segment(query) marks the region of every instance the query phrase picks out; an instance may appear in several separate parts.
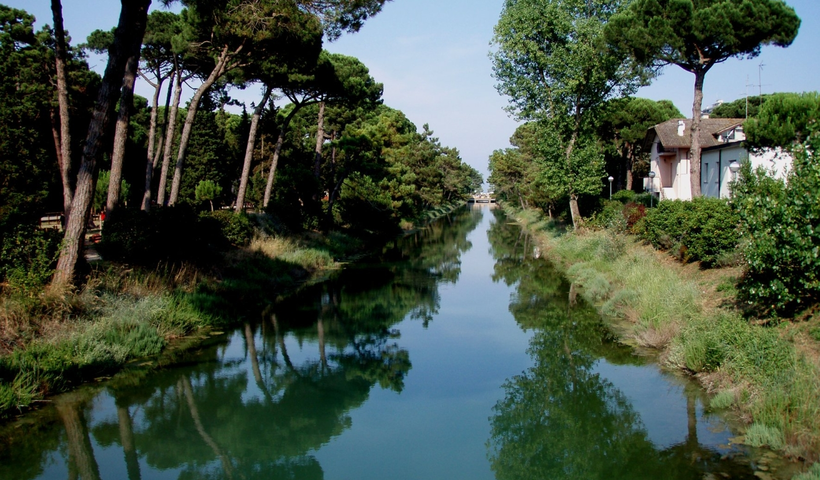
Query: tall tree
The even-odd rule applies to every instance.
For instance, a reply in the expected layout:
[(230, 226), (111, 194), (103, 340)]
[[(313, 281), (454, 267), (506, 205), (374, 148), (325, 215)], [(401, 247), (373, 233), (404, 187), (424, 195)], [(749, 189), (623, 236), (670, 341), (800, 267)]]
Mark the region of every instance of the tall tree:
[[(158, 148), (156, 144), (158, 124), (159, 99), (164, 81), (176, 75), (175, 60), (177, 54), (174, 50), (174, 40), (180, 36), (182, 27), (179, 17), (172, 12), (154, 11), (149, 16), (141, 54), (141, 66), (139, 74), (154, 90), (148, 137), (148, 145), (146, 158), (145, 181), (141, 209), (146, 211), (150, 209), (152, 197), (152, 182), (153, 172), (157, 165), (162, 144), (162, 137)], [(169, 87), (165, 110), (165, 122), (166, 126), (172, 87)]]
[(55, 44), (55, 59), (60, 125), (60, 147), (57, 155), (63, 189), (63, 209), (65, 218), (69, 217), (73, 193), (73, 185), (70, 178), (72, 166), (69, 100), (67, 78), (67, 43), (63, 24), (62, 5), (60, 0), (51, 0), (51, 7), (54, 24)]
[(72, 213), (67, 222), (61, 251), (51, 286), (58, 291), (67, 287), (74, 279), (77, 263), (80, 257), (93, 194), (97, 162), (103, 138), (113, 113), (122, 83), (127, 59), (136, 46), (137, 50), (142, 40), (146, 26), (147, 15), (151, 0), (141, 0), (129, 1), (123, 0), (119, 21), (114, 37), (114, 43), (111, 49), (102, 84), (98, 92), (97, 101), (92, 120), (88, 128), (71, 209)]
[(261, 58), (266, 58), (277, 52), (286, 53), (290, 47), (284, 39), (303, 31), (314, 21), (319, 21), (331, 38), (336, 38), (344, 31), (357, 31), (366, 19), (380, 11), (386, 0), (298, 0), (294, 2), (278, 2), (270, 0), (230, 0), (226, 6), (223, 2), (204, 1), (193, 4), (189, 10), (188, 21), (198, 33), (203, 54), (212, 58), (213, 67), (193, 96), (181, 137), (169, 203), (174, 204), (177, 199), (188, 140), (198, 104), (205, 92), (227, 73), (237, 68), (249, 65)]
[(615, 48), (629, 53), (640, 63), (656, 68), (674, 64), (695, 75), (692, 115), (690, 161), (689, 171), (692, 197), (701, 196), (700, 162), (701, 148), (699, 135), (704, 82), (707, 72), (714, 66), (731, 58), (754, 58), (759, 54), (763, 45), (773, 44), (782, 47), (790, 45), (796, 36), (800, 25), (800, 20), (793, 9), (782, 0), (635, 0), (623, 11), (613, 17), (607, 29), (607, 39)]
[(626, 0), (506, 0), (492, 41), (497, 50), (492, 53), (494, 76), (499, 82), (497, 90), (511, 99), (509, 110), (521, 119), (540, 121), (548, 134), (550, 146), (543, 152), (564, 157), (561, 165), (554, 159), (548, 159), (554, 167), (561, 166), (564, 174), (552, 179), (566, 184), (556, 186), (567, 189), (573, 224), (577, 227), (581, 224), (578, 200), (579, 195), (589, 193), (587, 178), (577, 176), (603, 173), (594, 169), (580, 168), (582, 162), (591, 159), (588, 155), (592, 150), (586, 149), (578, 157), (576, 147), (580, 141), (590, 146), (592, 142), (583, 139), (591, 129), (594, 114), (608, 98), (631, 92), (645, 79), (644, 72), (622, 54), (610, 49), (604, 40), (604, 28), (611, 16), (626, 4)]
[(649, 128), (672, 118), (679, 118), (683, 116), (670, 100), (655, 101), (643, 98), (627, 97), (620, 99), (616, 99), (607, 103), (602, 123), (599, 128), (605, 141), (612, 140), (614, 146), (623, 162), (623, 174), (625, 178), (625, 188), (630, 191), (633, 187), (633, 167), (635, 162), (643, 153), (643, 141)]

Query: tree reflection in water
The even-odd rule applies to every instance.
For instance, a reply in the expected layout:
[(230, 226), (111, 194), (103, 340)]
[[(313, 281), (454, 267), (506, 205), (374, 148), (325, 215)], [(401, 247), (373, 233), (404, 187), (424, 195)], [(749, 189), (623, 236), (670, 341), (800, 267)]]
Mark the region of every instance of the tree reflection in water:
[[(134, 369), (121, 373), (107, 383), (101, 403), (113, 403), (113, 409), (97, 414), (94, 424), (87, 424), (84, 412), (94, 409), (88, 399), (94, 394), (62, 396), (55, 410), (44, 410), (42, 417), (48, 421), (28, 438), (9, 432), (0, 444), (0, 478), (41, 478), (46, 471), (73, 479), (97, 480), (103, 466), (132, 480), (150, 477), (158, 471), (174, 471), (178, 479), (322, 479), (325, 473), (313, 454), (352, 425), (350, 412), (363, 405), (375, 385), (398, 392), (404, 388), (404, 380), (411, 367), (409, 351), (398, 346), (396, 325), (407, 317), (429, 322), (439, 309), (439, 285), (459, 279), (461, 254), (471, 247), (466, 237), (480, 222), (481, 212), (462, 211), (385, 248), (375, 266), (346, 268), (328, 282), (313, 286), (261, 313), (261, 321), (246, 321), (227, 341), (217, 340), (185, 355), (171, 368), (154, 371)], [(95, 456), (95, 449), (120, 449), (121, 455)], [(298, 356), (287, 349), (299, 346)], [(110, 464), (116, 456), (122, 464)]]
[(544, 259), (537, 258), (526, 233), (499, 217), (488, 233), (496, 262), (494, 279), (516, 287), (509, 308), (521, 328), (534, 331), (528, 351), (534, 364), (520, 375), (508, 379), (504, 386), (505, 397), (495, 405), (491, 423), (491, 436), (488, 442), (488, 456), (497, 479), (702, 479), (707, 472), (731, 472), (733, 478), (755, 478), (749, 467), (721, 460), (721, 453), (699, 445), (697, 438), (697, 419), (692, 395), (687, 396), (688, 434), (684, 441), (667, 449), (660, 449), (651, 442), (639, 416), (623, 393), (595, 370), (598, 361), (605, 361), (613, 364), (642, 363), (629, 350), (612, 342), (595, 311), (577, 300), (575, 288), (568, 285)]

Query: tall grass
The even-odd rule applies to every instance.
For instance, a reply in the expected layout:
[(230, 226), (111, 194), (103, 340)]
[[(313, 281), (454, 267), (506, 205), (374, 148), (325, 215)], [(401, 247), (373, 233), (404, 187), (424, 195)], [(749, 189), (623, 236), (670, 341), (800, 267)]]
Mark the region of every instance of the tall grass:
[(799, 352), (794, 343), (778, 328), (750, 324), (734, 309), (710, 306), (699, 284), (682, 276), (680, 267), (632, 237), (605, 230), (563, 234), (534, 211), (509, 211), (527, 228), (539, 233), (543, 248), (565, 272), (569, 280), (580, 286), (581, 294), (606, 316), (625, 320), (628, 327), (620, 332), (639, 344), (660, 349), (662, 359), (667, 366), (696, 374), (710, 388), (719, 392), (712, 403), (713, 408), (734, 408), (751, 423), (746, 434), (747, 443), (756, 446), (765, 445), (792, 455), (816, 460), (820, 445), (820, 372), (816, 363)]

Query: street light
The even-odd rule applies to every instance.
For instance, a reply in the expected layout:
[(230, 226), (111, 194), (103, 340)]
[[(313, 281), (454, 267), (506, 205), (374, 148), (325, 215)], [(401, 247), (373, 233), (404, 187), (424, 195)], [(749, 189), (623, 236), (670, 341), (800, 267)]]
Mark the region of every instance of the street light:
[(614, 181), (614, 177), (610, 176), (608, 177), (609, 185), (609, 197), (610, 201), (612, 197), (612, 182)]
[(653, 207), (654, 194), (653, 196), (654, 189), (654, 181), (655, 175), (656, 175), (654, 171), (650, 171), (649, 173), (650, 183), (650, 208), (654, 208)]
[[(738, 162), (733, 160), (729, 163), (729, 168), (733, 175), (733, 183), (737, 183), (737, 174), (741, 167), (739, 163)], [(730, 198), (733, 194), (733, 192), (731, 189), (730, 192)]]

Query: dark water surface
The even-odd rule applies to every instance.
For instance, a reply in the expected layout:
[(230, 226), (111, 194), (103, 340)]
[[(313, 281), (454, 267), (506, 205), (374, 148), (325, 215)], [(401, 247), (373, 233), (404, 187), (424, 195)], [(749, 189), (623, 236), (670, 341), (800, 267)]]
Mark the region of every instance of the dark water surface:
[(479, 207), (466, 209), (386, 249), (372, 264), (356, 266), (275, 306), (239, 328), (212, 339), (172, 367), (148, 374), (135, 370), (68, 394), (0, 431), (0, 479), (492, 479), (662, 479), (751, 478), (760, 464), (728, 441), (732, 434), (720, 418), (704, 413), (702, 392), (688, 381), (660, 371), (656, 365), (613, 341), (594, 310), (573, 298), (574, 289), (539, 255), (527, 235), (496, 211)]

